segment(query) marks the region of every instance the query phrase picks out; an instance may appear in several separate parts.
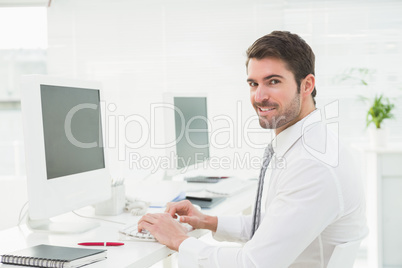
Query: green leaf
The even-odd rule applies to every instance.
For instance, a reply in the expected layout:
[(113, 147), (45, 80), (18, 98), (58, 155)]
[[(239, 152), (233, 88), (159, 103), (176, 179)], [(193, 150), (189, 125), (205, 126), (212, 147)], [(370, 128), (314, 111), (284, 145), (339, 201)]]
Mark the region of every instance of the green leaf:
[(394, 107), (394, 104), (391, 104), (388, 98), (383, 99), (383, 95), (382, 94), (378, 96), (376, 95), (373, 101), (372, 105), (369, 109), (366, 116), (366, 124), (367, 128), (372, 122), (376, 127), (377, 128), (381, 128), (382, 121), (385, 119), (389, 119), (394, 117), (392, 113), (391, 113)]

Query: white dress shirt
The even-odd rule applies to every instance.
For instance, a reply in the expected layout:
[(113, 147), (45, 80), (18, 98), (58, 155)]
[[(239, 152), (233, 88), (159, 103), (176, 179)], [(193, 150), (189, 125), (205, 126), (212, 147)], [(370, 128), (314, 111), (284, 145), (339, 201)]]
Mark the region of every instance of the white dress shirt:
[(188, 238), (179, 246), (179, 266), (188, 268), (193, 267), (225, 267), (304, 268), (321, 268), (326, 266), (335, 246), (342, 243), (364, 239), (367, 233), (364, 194), (360, 177), (351, 155), (339, 141), (338, 137), (328, 130), (326, 125), (321, 122), (321, 110), (316, 110), (305, 118), (281, 132), (272, 142), (275, 153), (268, 168), (270, 175), (265, 176), (264, 191), (265, 210), (262, 214), (261, 223), (254, 236), (250, 239), (252, 216), (218, 216), (218, 226), (213, 238), (220, 240), (245, 242), (244, 247), (222, 247), (212, 246), (194, 238)]

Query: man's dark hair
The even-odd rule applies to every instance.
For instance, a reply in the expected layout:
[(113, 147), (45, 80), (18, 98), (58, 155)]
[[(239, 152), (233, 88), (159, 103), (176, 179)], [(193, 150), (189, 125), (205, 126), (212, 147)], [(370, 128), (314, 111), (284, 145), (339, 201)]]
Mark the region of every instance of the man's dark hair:
[[(246, 66), (247, 67), (250, 59), (253, 58), (260, 60), (266, 58), (277, 58), (283, 60), (285, 63), (287, 68), (294, 74), (296, 82), (298, 86), (298, 93), (300, 93), (301, 80), (310, 74), (315, 74), (315, 56), (310, 46), (299, 36), (286, 31), (274, 31), (262, 37), (257, 40), (248, 48)], [(315, 87), (311, 94), (315, 105), (316, 88)]]

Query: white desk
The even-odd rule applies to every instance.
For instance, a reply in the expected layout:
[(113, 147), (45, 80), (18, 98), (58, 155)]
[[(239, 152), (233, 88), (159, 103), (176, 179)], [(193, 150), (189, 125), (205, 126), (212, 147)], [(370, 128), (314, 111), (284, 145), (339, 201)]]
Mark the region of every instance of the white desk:
[[(101, 226), (97, 228), (81, 234), (66, 235), (41, 233), (33, 232), (24, 225), (4, 230), (0, 232), (0, 255), (38, 244), (47, 244), (65, 246), (78, 247), (76, 243), (88, 241), (118, 241), (120, 237), (118, 230), (122, 225), (120, 224), (100, 221)], [(98, 262), (85, 267), (93, 267), (106, 268), (115, 267), (148, 267), (166, 258), (175, 252), (156, 242), (124, 241), (126, 245), (119, 247), (107, 247), (107, 260)], [(256, 187), (250, 187), (243, 192), (229, 198), (211, 210), (202, 211), (208, 214), (223, 215), (238, 214), (249, 208), (253, 203), (255, 196)], [(121, 222), (135, 222), (140, 217), (134, 217), (126, 213), (117, 216), (103, 217), (105, 218)], [(83, 219), (71, 213), (58, 217), (58, 219), (93, 221), (92, 219)], [(93, 215), (93, 210), (90, 206), (79, 211), (80, 214)], [(202, 230), (191, 231), (192, 236), (198, 237), (206, 233)], [(0, 267), (11, 267), (10, 265), (0, 265)]]

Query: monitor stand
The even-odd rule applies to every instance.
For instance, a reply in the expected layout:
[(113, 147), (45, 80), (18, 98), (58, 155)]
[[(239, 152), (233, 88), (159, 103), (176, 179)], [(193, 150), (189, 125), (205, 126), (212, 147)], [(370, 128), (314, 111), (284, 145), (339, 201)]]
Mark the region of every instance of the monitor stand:
[(82, 233), (91, 230), (101, 225), (97, 222), (54, 222), (49, 219), (39, 220), (32, 220), (28, 215), (27, 220), (27, 225), (31, 230), (41, 232), (47, 232), (61, 234), (67, 234)]

